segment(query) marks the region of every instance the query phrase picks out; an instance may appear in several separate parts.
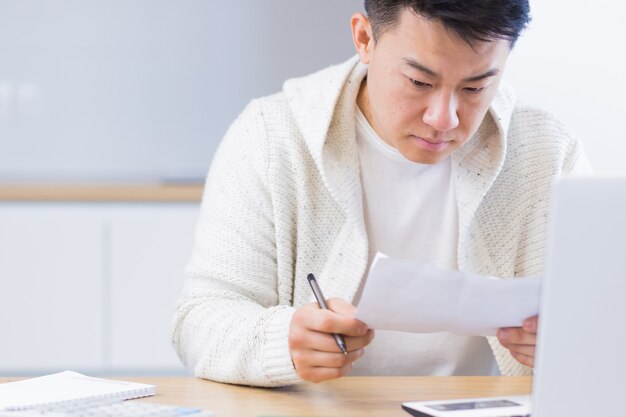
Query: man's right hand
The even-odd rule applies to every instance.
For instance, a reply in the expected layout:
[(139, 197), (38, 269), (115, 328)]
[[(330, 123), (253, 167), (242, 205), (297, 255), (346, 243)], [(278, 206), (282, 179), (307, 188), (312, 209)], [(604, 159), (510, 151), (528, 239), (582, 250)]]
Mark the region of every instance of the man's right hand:
[[(370, 329), (362, 322), (354, 318), (355, 307), (344, 300), (337, 298), (326, 300), (330, 310), (319, 309), (317, 302), (304, 306), (295, 311), (290, 325), (289, 340), (289, 346), (292, 360), (299, 376), (307, 381), (319, 382), (340, 377), (344, 375), (352, 369), (353, 362), (364, 355), (364, 347), (370, 343), (374, 336), (374, 331)], [(344, 338), (348, 354), (344, 356), (331, 333), (341, 334)]]

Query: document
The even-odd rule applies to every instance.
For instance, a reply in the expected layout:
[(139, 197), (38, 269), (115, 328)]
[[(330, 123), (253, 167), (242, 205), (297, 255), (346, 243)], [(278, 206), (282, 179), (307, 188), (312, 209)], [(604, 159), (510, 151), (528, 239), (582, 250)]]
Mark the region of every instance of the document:
[(516, 278), (501, 278), (487, 277), (471, 273), (444, 271), (428, 265), (407, 260), (390, 258), (379, 252), (372, 263), (356, 312), (356, 318), (366, 323), (370, 328), (420, 333), (427, 333), (447, 331), (467, 335), (494, 336), (499, 327), (520, 327), (524, 320), (538, 314), (541, 282), (540, 277)]

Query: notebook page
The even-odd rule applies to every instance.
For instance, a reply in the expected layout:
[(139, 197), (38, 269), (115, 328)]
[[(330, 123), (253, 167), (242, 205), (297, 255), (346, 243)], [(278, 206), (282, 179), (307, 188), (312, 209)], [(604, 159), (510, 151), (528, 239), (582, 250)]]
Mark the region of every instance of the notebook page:
[(112, 398), (123, 400), (153, 395), (156, 391), (155, 386), (146, 384), (89, 377), (72, 371), (65, 371), (58, 373), (19, 381), (0, 384), (0, 410), (19, 410), (41, 405), (72, 401), (78, 402), (97, 399)]

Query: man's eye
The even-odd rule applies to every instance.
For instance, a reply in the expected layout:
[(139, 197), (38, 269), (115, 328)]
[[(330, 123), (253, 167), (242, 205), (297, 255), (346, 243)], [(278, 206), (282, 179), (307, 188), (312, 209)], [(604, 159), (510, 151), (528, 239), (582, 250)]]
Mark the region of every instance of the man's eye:
[(416, 80), (410, 78), (411, 83), (415, 86), (419, 88), (429, 88), (431, 85), (427, 83), (424, 83), (420, 81)]
[(464, 88), (464, 90), (469, 93), (474, 94), (479, 93), (484, 90), (484, 87), (468, 87)]

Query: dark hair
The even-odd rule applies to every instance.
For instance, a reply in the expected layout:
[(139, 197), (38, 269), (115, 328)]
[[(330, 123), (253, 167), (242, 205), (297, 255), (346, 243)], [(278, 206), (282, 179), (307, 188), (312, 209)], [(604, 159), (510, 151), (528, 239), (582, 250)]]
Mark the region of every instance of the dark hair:
[(393, 28), (398, 22), (400, 11), (407, 9), (429, 19), (439, 20), (444, 26), (469, 44), (479, 41), (490, 41), (498, 39), (507, 39), (513, 45), (530, 20), (530, 10), (528, 0), (365, 0), (364, 5), (372, 26), (374, 40), (377, 41), (384, 32)]

